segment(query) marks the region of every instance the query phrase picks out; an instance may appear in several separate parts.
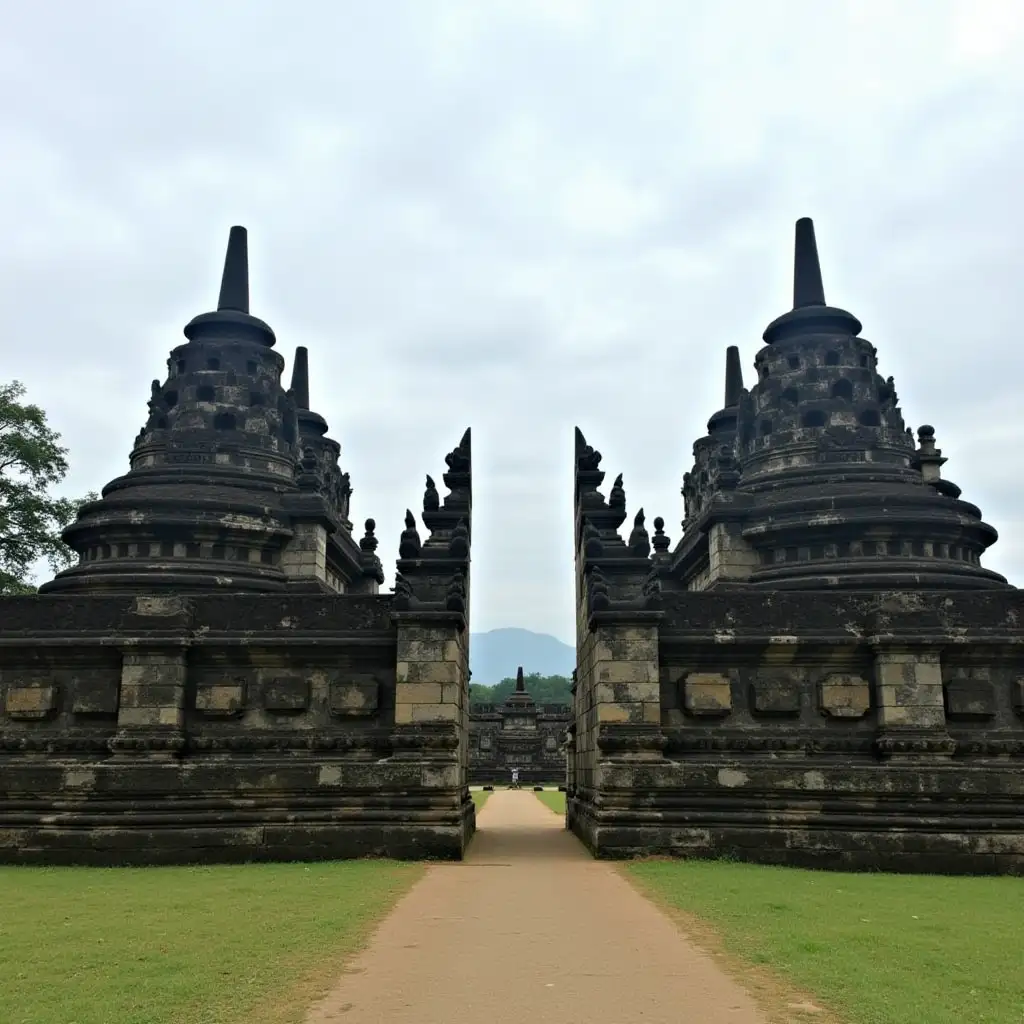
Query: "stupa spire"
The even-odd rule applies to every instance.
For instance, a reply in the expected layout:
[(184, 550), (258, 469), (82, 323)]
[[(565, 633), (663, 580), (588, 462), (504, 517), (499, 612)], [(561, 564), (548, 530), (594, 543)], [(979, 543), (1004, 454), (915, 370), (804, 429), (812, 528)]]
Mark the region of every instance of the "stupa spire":
[(198, 315), (184, 327), (184, 334), (191, 341), (251, 340), (271, 348), (276, 342), (274, 333), (267, 323), (249, 314), (249, 281), (247, 231), (244, 227), (235, 225), (230, 229), (223, 269), (217, 310)]
[(516, 684), (516, 693), (525, 693), (525, 686), (524, 675), (522, 666), (517, 667)]
[(766, 343), (771, 344), (812, 335), (857, 336), (862, 328), (860, 321), (846, 310), (826, 305), (813, 221), (805, 216), (795, 222), (793, 309), (774, 320), (765, 330), (763, 336)]
[(298, 346), (296, 350), (291, 379), (291, 388), (298, 410), (309, 410), (309, 374), (308, 349), (304, 346)]
[(217, 309), (221, 311), (229, 310), (249, 314), (249, 292), (247, 230), (241, 226), (231, 226), (223, 269), (220, 292)]
[(795, 227), (793, 305), (794, 309), (810, 306), (825, 306), (824, 292), (813, 222), (811, 218), (805, 217), (796, 221)]
[(739, 350), (737, 346), (728, 346), (726, 354), (725, 394), (724, 408), (733, 408), (739, 404), (744, 385)]

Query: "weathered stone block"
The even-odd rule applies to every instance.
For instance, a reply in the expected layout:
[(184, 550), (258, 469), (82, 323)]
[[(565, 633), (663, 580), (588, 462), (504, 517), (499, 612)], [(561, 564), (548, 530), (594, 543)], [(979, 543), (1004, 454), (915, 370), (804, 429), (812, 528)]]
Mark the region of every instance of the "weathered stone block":
[(876, 672), (878, 679), (879, 718), (882, 726), (910, 727), (920, 729), (932, 729), (943, 728), (945, 724), (945, 709), (941, 669), (938, 654), (924, 653), (883, 652), (876, 657)]
[(180, 707), (183, 702), (183, 687), (174, 684), (154, 683), (121, 686), (120, 707), (125, 708), (158, 707)]
[(398, 640), (397, 651), (397, 657), (398, 661), (413, 662), (438, 661), (444, 661), (445, 643), (441, 638), (428, 640), (418, 639), (408, 639), (403, 637)]
[(860, 676), (844, 673), (831, 673), (819, 683), (819, 696), (821, 712), (828, 716), (836, 718), (860, 718), (866, 715), (871, 705), (870, 683)]
[(236, 717), (244, 712), (246, 693), (245, 683), (241, 680), (213, 683), (202, 683), (197, 686), (195, 705), (197, 712), (208, 717)]
[(465, 689), (461, 684), (455, 683), (442, 685), (442, 694), (441, 698), (442, 702), (456, 704), (461, 706), (465, 695)]
[(415, 723), (436, 722), (458, 722), (459, 710), (454, 704), (419, 704), (411, 705), (411, 721)]
[(333, 715), (344, 716), (373, 715), (378, 709), (380, 686), (376, 679), (362, 681), (333, 683), (330, 688), (330, 710)]
[(886, 654), (877, 656), (876, 667), (879, 684), (883, 686), (914, 685), (942, 686), (941, 667), (938, 656), (934, 654)]
[(71, 705), (72, 713), (80, 715), (117, 715), (119, 701), (119, 680), (115, 678), (77, 678), (72, 682)]
[(443, 642), (442, 660), (454, 662), (461, 662), (466, 655), (464, 644), (459, 640), (447, 640)]
[(615, 724), (636, 723), (643, 721), (643, 705), (639, 703), (607, 703), (602, 703), (597, 706), (597, 723), (611, 723)]
[(650, 661), (620, 662), (599, 661), (596, 666), (596, 682), (601, 683), (658, 683), (658, 672), (657, 663)]
[(995, 715), (997, 709), (995, 691), (987, 669), (956, 669), (951, 672), (945, 688), (945, 705), (947, 715), (952, 719), (968, 720), (989, 718)]
[(169, 683), (179, 685), (184, 682), (185, 672), (184, 659), (180, 657), (171, 657), (163, 655), (138, 655), (126, 654), (123, 661), (121, 677), (122, 687), (151, 684)]
[(883, 694), (880, 709), (880, 718), (883, 725), (903, 728), (926, 729), (942, 729), (945, 725), (945, 710), (941, 704), (937, 706), (903, 706), (896, 704), (886, 703), (886, 699)]
[(660, 703), (660, 683), (649, 682), (612, 683), (599, 682), (593, 688), (593, 698), (596, 703), (640, 701)]
[(396, 704), (415, 704), (438, 703), (442, 701), (443, 690), (441, 683), (397, 683), (395, 696)]
[(732, 708), (731, 682), (728, 676), (717, 673), (704, 673), (697, 672), (686, 675), (682, 682), (684, 712), (690, 715), (700, 717), (723, 717), (729, 714)]
[(119, 712), (118, 725), (121, 729), (130, 728), (178, 728), (181, 724), (181, 709), (177, 707), (126, 707), (122, 705)]
[(1018, 714), (1024, 716), (1024, 677), (1019, 677), (1013, 681), (1011, 692), (1011, 702), (1014, 709)]
[(751, 685), (751, 707), (757, 713), (769, 715), (798, 715), (801, 707), (801, 680), (782, 677), (757, 678)]
[(457, 683), (461, 682), (462, 671), (460, 662), (443, 661), (431, 662), (414, 662), (400, 661), (397, 665), (397, 682), (402, 683)]
[(267, 683), (264, 688), (263, 703), (264, 707), (267, 711), (283, 713), (304, 711), (309, 707), (310, 691), (308, 678), (280, 678)]
[(656, 662), (659, 656), (657, 640), (653, 638), (640, 640), (622, 639), (606, 634), (599, 640), (594, 642), (593, 648), (596, 661), (647, 661)]
[(45, 718), (56, 711), (58, 689), (55, 685), (23, 685), (13, 684), (8, 687), (5, 702), (5, 712), (10, 718), (32, 720)]

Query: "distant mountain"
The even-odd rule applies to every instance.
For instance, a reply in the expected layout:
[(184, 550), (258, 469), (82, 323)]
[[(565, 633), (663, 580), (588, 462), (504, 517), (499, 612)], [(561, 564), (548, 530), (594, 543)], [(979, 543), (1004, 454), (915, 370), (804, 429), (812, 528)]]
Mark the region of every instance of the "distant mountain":
[(470, 639), (470, 663), (473, 683), (492, 685), (509, 676), (514, 677), (518, 666), (522, 666), (525, 674), (538, 673), (544, 676), (557, 675), (569, 677), (576, 664), (576, 649), (552, 636), (518, 628), (501, 628), (482, 633), (472, 633)]

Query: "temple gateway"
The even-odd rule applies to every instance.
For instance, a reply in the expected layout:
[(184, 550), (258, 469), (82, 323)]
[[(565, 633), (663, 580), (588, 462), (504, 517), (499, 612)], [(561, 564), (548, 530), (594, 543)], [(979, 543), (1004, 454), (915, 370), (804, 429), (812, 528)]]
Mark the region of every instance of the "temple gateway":
[(193, 318), (150, 391), (148, 416), (134, 443), (128, 473), (109, 483), (64, 533), (79, 561), (31, 596), (0, 598), (0, 862), (71, 864), (171, 863), (376, 856), (460, 858), (476, 826), (468, 781), (502, 779), (517, 766), (524, 781), (567, 782), (567, 823), (597, 856), (723, 856), (781, 864), (915, 871), (1024, 873), (1024, 598), (981, 561), (997, 534), (947, 477), (932, 426), (907, 429), (895, 389), (852, 313), (826, 304), (812, 223), (797, 222), (793, 308), (767, 326), (748, 389), (735, 347), (726, 351), (725, 396), (683, 477), (683, 531), (674, 546), (661, 518), (629, 517), (622, 475), (606, 489), (600, 453), (576, 430), (574, 479), (577, 660), (571, 710), (536, 705), (520, 680), (507, 703), (469, 711), (468, 665), (472, 479), (471, 432), (446, 455), (441, 488), (427, 475), (420, 516), (405, 511), (393, 592), (384, 594), (375, 520), (353, 526), (351, 480), (324, 418), (310, 408), (308, 353), (298, 348), (287, 387), (273, 329), (250, 313), (246, 230), (231, 230), (217, 309)]

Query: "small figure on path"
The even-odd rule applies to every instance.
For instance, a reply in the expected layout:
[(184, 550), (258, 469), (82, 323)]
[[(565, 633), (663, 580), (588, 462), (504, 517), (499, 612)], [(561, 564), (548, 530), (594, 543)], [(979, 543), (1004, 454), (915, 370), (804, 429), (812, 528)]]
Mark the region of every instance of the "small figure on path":
[(512, 788), (519, 788), (519, 769), (514, 767), (511, 771), (512, 777)]

